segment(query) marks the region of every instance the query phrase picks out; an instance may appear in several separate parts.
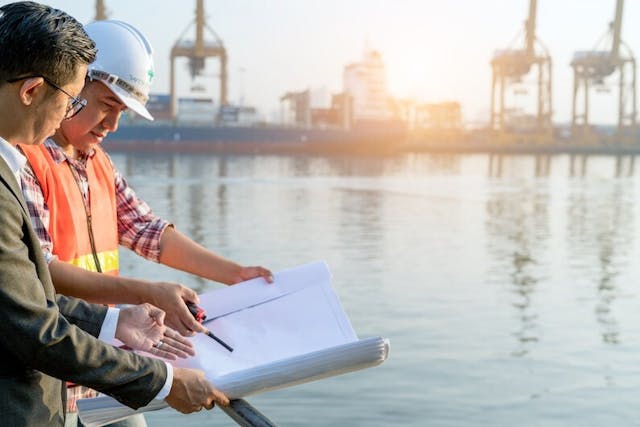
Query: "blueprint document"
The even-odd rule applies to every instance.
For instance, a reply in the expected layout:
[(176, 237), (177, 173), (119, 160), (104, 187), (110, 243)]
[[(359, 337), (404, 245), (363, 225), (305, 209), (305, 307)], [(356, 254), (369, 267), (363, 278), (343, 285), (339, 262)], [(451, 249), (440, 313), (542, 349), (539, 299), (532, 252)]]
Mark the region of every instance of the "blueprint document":
[[(314, 262), (274, 274), (274, 284), (268, 284), (260, 278), (200, 295), (200, 306), (208, 313), (204, 325), (233, 349), (232, 353), (206, 335), (200, 334), (192, 338), (197, 352), (195, 357), (172, 362), (176, 366), (203, 369), (210, 381), (232, 399), (340, 374), (380, 364), (386, 359), (389, 349), (389, 340), (377, 337), (360, 340), (354, 331), (331, 285), (331, 275), (325, 262)], [(134, 413), (167, 407), (165, 401), (154, 401), (148, 406), (135, 411), (120, 404), (110, 397), (103, 396), (93, 399), (83, 399), (78, 402), (81, 420), (86, 426), (97, 426), (113, 422)]]

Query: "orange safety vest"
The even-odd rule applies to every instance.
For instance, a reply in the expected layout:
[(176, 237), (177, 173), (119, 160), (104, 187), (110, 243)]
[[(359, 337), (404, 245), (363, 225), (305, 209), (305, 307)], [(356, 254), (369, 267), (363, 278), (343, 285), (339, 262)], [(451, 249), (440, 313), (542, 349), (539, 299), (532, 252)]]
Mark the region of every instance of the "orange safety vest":
[[(67, 161), (56, 164), (44, 144), (34, 146), (19, 146), (28, 160), (40, 185), (50, 213), (49, 233), (53, 243), (53, 253), (62, 261), (68, 262), (86, 270), (98, 271), (95, 263), (88, 230), (88, 220), (82, 195)], [(89, 180), (91, 225), (97, 257), (103, 273), (117, 275), (119, 268), (117, 216), (115, 194), (114, 171), (110, 161), (100, 147), (96, 147), (94, 156), (87, 161), (87, 175)]]

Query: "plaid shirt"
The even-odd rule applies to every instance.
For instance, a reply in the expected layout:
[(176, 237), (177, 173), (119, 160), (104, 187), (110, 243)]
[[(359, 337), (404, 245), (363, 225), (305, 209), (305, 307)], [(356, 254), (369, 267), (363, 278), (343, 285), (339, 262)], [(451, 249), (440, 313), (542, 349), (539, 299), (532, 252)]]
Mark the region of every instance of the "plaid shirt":
[[(146, 202), (137, 197), (122, 175), (114, 166), (114, 175), (118, 224), (119, 244), (135, 252), (139, 255), (151, 261), (158, 262), (160, 253), (159, 246), (161, 235), (169, 223), (154, 214)], [(32, 223), (39, 239), (47, 262), (53, 259), (53, 248), (54, 244), (48, 231), (50, 218), (49, 209), (45, 202), (41, 187), (29, 163), (27, 163), (20, 172), (21, 183), (24, 197), (26, 201)], [(79, 180), (85, 201), (88, 205), (90, 198), (90, 191), (86, 168), (87, 162), (96, 153), (93, 149), (86, 153), (81, 154), (78, 159), (70, 159), (52, 139), (48, 139), (44, 144), (54, 161), (58, 164), (65, 161), (69, 163), (74, 174)]]
[[(144, 258), (157, 262), (159, 261), (159, 244), (162, 233), (169, 223), (155, 215), (144, 201), (138, 198), (119, 171), (114, 167), (114, 175), (116, 195), (116, 204), (118, 223), (119, 244), (132, 250)], [(21, 183), (32, 224), (40, 241), (47, 263), (55, 258), (53, 251), (54, 244), (48, 231), (50, 216), (40, 185), (30, 165), (27, 162), (20, 172)], [(90, 191), (86, 169), (87, 162), (95, 154), (95, 150), (80, 155), (78, 159), (70, 159), (53, 140), (49, 139), (44, 143), (49, 153), (57, 164), (66, 161), (73, 167), (71, 169), (80, 185), (86, 205), (90, 203)], [(67, 413), (77, 411), (76, 399), (98, 396), (97, 392), (89, 388), (68, 383), (67, 394)]]
[(87, 387), (70, 383), (67, 383), (66, 409), (66, 413), (72, 413), (78, 411), (77, 406), (77, 400), (81, 399), (97, 397), (99, 393), (96, 391)]

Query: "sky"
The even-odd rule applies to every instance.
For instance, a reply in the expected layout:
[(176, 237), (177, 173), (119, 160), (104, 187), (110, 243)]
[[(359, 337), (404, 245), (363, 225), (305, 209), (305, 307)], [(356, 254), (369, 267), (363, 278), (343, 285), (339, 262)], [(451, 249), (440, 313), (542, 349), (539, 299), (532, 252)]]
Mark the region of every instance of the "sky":
[[(478, 123), (488, 121), (491, 86), (491, 58), (494, 50), (507, 48), (522, 29), (530, 7), (527, 0), (204, 0), (207, 23), (223, 41), (228, 53), (229, 98), (232, 103), (256, 106), (267, 120), (277, 118), (280, 107), (279, 99), (285, 92), (309, 89), (337, 93), (342, 90), (343, 66), (360, 60), (366, 47), (378, 50), (385, 60), (389, 93), (396, 98), (408, 98), (420, 103), (454, 101), (461, 103), (465, 123)], [(553, 115), (555, 123), (570, 121), (573, 78), (570, 62), (574, 51), (592, 49), (607, 30), (615, 12), (615, 0), (538, 0), (537, 35), (550, 51), (553, 63)], [(109, 18), (122, 20), (134, 25), (147, 35), (153, 46), (156, 71), (152, 93), (169, 93), (169, 50), (195, 17), (195, 0), (105, 0)], [(176, 61), (179, 97), (204, 96), (189, 89), (196, 84), (214, 88), (208, 94), (218, 99), (218, 61), (209, 58), (205, 77), (193, 83), (186, 69), (186, 59)], [(626, 0), (621, 36), (631, 49), (640, 52), (640, 15), (640, 0)], [(593, 123), (614, 123), (617, 116), (617, 92), (593, 94), (591, 105)], [(50, 0), (43, 2), (69, 13), (85, 24), (95, 18), (95, 2), (88, 0)], [(525, 109), (531, 108), (534, 91), (519, 101)], [(195, 35), (193, 28), (183, 37), (193, 39)]]

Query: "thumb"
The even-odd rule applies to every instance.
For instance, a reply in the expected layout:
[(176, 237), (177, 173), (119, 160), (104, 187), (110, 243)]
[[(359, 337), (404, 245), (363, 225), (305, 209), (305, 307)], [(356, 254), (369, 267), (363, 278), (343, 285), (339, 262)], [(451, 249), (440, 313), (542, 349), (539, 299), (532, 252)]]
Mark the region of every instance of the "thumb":
[(164, 326), (164, 322), (166, 314), (164, 311), (154, 306), (150, 306), (149, 312), (149, 316), (154, 319), (156, 323), (160, 326)]
[(183, 286), (182, 295), (183, 300), (187, 302), (193, 302), (191, 303), (199, 304), (199, 298), (196, 292), (192, 289)]
[(204, 326), (201, 324), (197, 322), (194, 323), (196, 324), (198, 329), (197, 328), (196, 332), (203, 333), (207, 333), (208, 331), (208, 329)]

